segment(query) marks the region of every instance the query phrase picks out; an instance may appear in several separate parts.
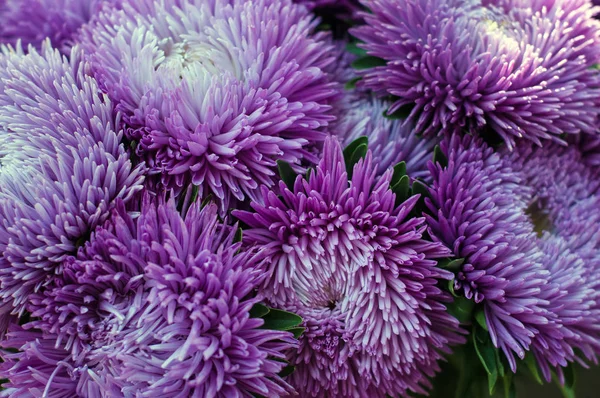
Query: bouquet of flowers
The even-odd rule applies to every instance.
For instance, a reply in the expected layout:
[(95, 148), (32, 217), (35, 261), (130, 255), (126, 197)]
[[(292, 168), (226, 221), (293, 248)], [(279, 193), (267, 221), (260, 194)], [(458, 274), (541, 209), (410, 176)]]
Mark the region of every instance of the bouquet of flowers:
[(600, 348), (600, 22), (594, 18), (600, 10), (587, 0), (0, 0), (0, 396), (17, 398), (128, 397), (458, 397), (516, 397), (518, 378), (529, 377), (541, 383), (555, 381), (566, 398), (574, 397), (574, 369), (596, 364)]

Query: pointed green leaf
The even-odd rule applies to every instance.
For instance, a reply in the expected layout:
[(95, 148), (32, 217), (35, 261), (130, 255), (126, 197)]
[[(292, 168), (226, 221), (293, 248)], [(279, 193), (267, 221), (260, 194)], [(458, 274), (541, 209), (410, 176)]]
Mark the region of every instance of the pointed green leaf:
[(452, 296), (456, 298), (458, 297), (462, 297), (457, 294), (454, 289), (454, 284), (455, 280), (453, 279), (449, 281), (448, 282), (448, 289)]
[[(497, 374), (496, 357), (496, 350), (493, 344), (489, 338), (489, 335), (480, 329), (479, 329), (477, 334), (476, 332), (472, 333), (472, 338), (476, 353), (480, 360), (488, 375), (492, 375), (495, 371)], [(481, 336), (483, 335), (487, 336), (482, 339), (485, 341), (481, 341)]]
[(351, 90), (355, 89), (357, 84), (361, 79), (361, 77), (356, 77), (346, 82), (344, 86), (345, 90)]
[(281, 310), (269, 308), (269, 313), (262, 317), (265, 322), (263, 326), (264, 329), (278, 330), (283, 331), (287, 331), (298, 327), (302, 322), (302, 318), (299, 316), (293, 313)]
[(463, 263), (464, 263), (465, 259), (463, 258), (444, 258), (446, 259), (442, 259), (438, 260), (438, 265), (440, 268), (448, 270), (454, 272), (460, 270)]
[(352, 142), (344, 151), (344, 156), (348, 178), (352, 178), (353, 170), (354, 166), (360, 159), (365, 157), (368, 151), (367, 137), (360, 137)]
[(407, 119), (410, 115), (414, 107), (414, 105), (404, 105), (399, 108), (393, 112), (392, 113), (388, 113), (388, 111), (384, 111), (383, 114), (385, 118), (392, 120), (403, 120)]
[(429, 191), (428, 187), (424, 183), (419, 180), (414, 180), (412, 184), (412, 188), (413, 194), (420, 194), (422, 198), (429, 197)]
[(295, 366), (291, 365), (288, 365), (281, 370), (279, 374), (280, 377), (284, 378), (290, 375), (295, 370)]
[(408, 175), (403, 175), (400, 179), (395, 185), (391, 187), (392, 192), (396, 195), (395, 204), (397, 206), (407, 200), (410, 196), (409, 191), (410, 193), (410, 179)]
[(390, 186), (392, 187), (399, 182), (402, 177), (406, 175), (407, 167), (406, 169), (406, 164), (403, 160), (402, 162), (396, 164), (393, 169), (393, 173), (392, 178), (390, 182)]
[(433, 159), (434, 164), (439, 163), (443, 168), (447, 167), (448, 161), (446, 157), (442, 151), (439, 145), (435, 145)]
[(208, 194), (203, 200), (201, 203), (201, 208), (203, 208), (209, 204), (212, 200), (213, 197), (212, 194)]
[(351, 161), (351, 158), (353, 154), (359, 146), (364, 144), (368, 146), (368, 139), (366, 136), (362, 136), (357, 138), (345, 147), (343, 151), (343, 154), (346, 165)]
[(543, 381), (539, 373), (537, 365), (534, 356), (530, 354), (529, 354), (525, 356), (524, 361), (532, 376), (537, 383), (541, 385), (543, 384)]
[(284, 161), (278, 160), (277, 163), (278, 168), (280, 177), (284, 182), (290, 191), (294, 191), (294, 185), (297, 175), (293, 169), (288, 163)]
[(269, 308), (259, 303), (257, 303), (251, 308), (250, 312), (250, 316), (253, 318), (261, 318), (268, 314), (270, 312)]
[(384, 66), (388, 63), (385, 60), (377, 57), (367, 55), (354, 61), (351, 65), (354, 69), (361, 70), (372, 68), (379, 66)]
[(233, 243), (241, 242), (243, 237), (243, 232), (242, 228), (238, 227), (235, 234), (233, 241)]
[(452, 303), (447, 304), (447, 308), (449, 313), (456, 318), (459, 322), (463, 324), (467, 324), (471, 322), (473, 309), (475, 304), (473, 301), (461, 296), (456, 298)]
[(349, 53), (362, 57), (366, 56), (367, 54), (366, 50), (363, 49), (359, 47), (358, 46), (359, 43), (353, 42), (346, 44), (346, 49)]
[(482, 309), (478, 309), (475, 313), (475, 318), (477, 322), (485, 331), (489, 331), (487, 324), (487, 323), (484, 310)]
[(503, 379), (504, 395), (505, 398), (516, 398), (517, 394), (516, 393), (516, 386), (515, 386), (513, 374), (509, 372)]
[(296, 327), (298, 328), (294, 328), (287, 330), (292, 333), (293, 333), (294, 337), (294, 338), (298, 339), (302, 334), (305, 330), (305, 328), (303, 327)]
[(576, 380), (575, 369), (573, 364), (569, 363), (567, 367), (562, 368), (564, 376), (565, 382), (564, 384), (561, 384), (555, 374), (554, 376), (555, 382), (559, 387), (561, 391), (564, 398), (576, 398), (575, 388)]

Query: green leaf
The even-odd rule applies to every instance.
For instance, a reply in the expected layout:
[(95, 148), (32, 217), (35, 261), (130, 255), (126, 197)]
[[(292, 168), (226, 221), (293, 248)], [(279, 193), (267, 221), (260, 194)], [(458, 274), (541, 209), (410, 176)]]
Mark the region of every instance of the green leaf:
[(358, 138), (351, 143), (344, 149), (343, 153), (347, 172), (350, 179), (352, 177), (353, 169), (354, 165), (362, 158), (366, 156), (368, 148), (368, 138), (365, 136), (363, 136)]
[(390, 187), (392, 187), (397, 184), (400, 180), (400, 179), (406, 175), (406, 164), (403, 160), (402, 162), (396, 164), (393, 169), (393, 173), (392, 178), (390, 182)]
[(359, 47), (358, 46), (359, 43), (355, 42), (351, 42), (346, 45), (346, 49), (349, 53), (362, 57), (366, 56), (367, 54), (366, 50), (363, 49)]
[(278, 160), (277, 163), (279, 174), (282, 180), (286, 185), (290, 191), (294, 191), (294, 185), (297, 175), (296, 173), (288, 163), (284, 161)]
[(422, 198), (429, 197), (429, 190), (427, 186), (422, 182), (418, 180), (414, 180), (412, 184), (412, 188), (413, 194), (420, 194)]
[(299, 316), (293, 313), (281, 310), (275, 309), (270, 308), (268, 313), (262, 317), (265, 322), (262, 328), (267, 329), (273, 330), (288, 331), (297, 328), (302, 322), (302, 318)]
[(259, 303), (257, 303), (251, 308), (250, 312), (250, 316), (253, 318), (261, 318), (268, 314), (271, 310), (269, 308)]
[(295, 370), (295, 366), (291, 365), (288, 365), (281, 370), (279, 374), (280, 377), (284, 378), (290, 375)]
[(449, 281), (448, 282), (448, 289), (452, 296), (456, 298), (460, 297), (462, 297), (457, 294), (454, 289), (454, 284), (455, 280), (453, 279)]
[(305, 328), (303, 327), (298, 327), (287, 330), (292, 333), (293, 333), (294, 337), (294, 338), (298, 339), (302, 334), (305, 330)]
[(208, 194), (203, 200), (201, 203), (201, 208), (203, 208), (209, 204), (212, 200), (213, 197), (212, 194)]
[(537, 365), (534, 356), (530, 354), (529, 354), (525, 356), (524, 361), (523, 361), (529, 370), (532, 376), (537, 383), (541, 385), (544, 384), (544, 383), (539, 373)]
[(383, 112), (383, 116), (388, 119), (393, 120), (403, 120), (407, 119), (410, 115), (414, 107), (414, 105), (404, 105), (399, 108), (393, 112), (389, 114), (387, 110)]
[(410, 179), (408, 175), (404, 175), (395, 185), (391, 187), (391, 191), (396, 195), (395, 203), (397, 207), (399, 205), (407, 200), (410, 196)]
[(480, 327), (486, 331), (486, 332), (489, 331), (486, 320), (485, 313), (483, 309), (478, 309), (475, 313), (475, 318)]
[(454, 272), (460, 270), (463, 263), (464, 263), (465, 259), (463, 258), (444, 258), (446, 259), (442, 259), (438, 260), (438, 265), (440, 268), (448, 270)]
[(564, 385), (559, 382), (558, 377), (554, 376), (555, 381), (559, 387), (561, 391), (564, 398), (576, 398), (575, 388), (576, 380), (575, 370), (574, 366), (571, 362), (568, 366), (563, 368), (563, 372), (565, 381)]
[(243, 237), (243, 232), (242, 228), (238, 227), (235, 234), (233, 241), (233, 243), (241, 242)]
[(516, 398), (517, 394), (516, 393), (516, 386), (515, 386), (513, 374), (509, 372), (503, 379), (504, 395), (505, 398)]
[(497, 351), (487, 333), (482, 329), (477, 329), (472, 333), (474, 346), (478, 357), (488, 375), (488, 384), (490, 395), (493, 395), (498, 378), (497, 359), (496, 360)]
[(361, 77), (356, 77), (345, 83), (344, 88), (347, 90), (352, 90), (356, 88), (356, 84), (361, 80)]
[(443, 168), (447, 167), (448, 161), (446, 157), (442, 151), (439, 145), (435, 145), (433, 159), (434, 164), (439, 163)]
[(455, 298), (454, 302), (447, 304), (447, 308), (449, 313), (456, 318), (459, 322), (463, 324), (467, 324), (471, 322), (473, 309), (475, 304), (473, 301), (461, 296)]
[(379, 66), (384, 66), (388, 63), (385, 60), (377, 57), (367, 55), (354, 61), (351, 65), (354, 69), (361, 70), (367, 69)]

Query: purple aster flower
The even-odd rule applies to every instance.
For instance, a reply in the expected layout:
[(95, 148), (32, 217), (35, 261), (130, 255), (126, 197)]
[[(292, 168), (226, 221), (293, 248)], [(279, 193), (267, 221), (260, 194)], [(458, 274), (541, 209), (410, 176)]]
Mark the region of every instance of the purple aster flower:
[[(68, 351), (56, 345), (55, 336), (44, 334), (38, 331), (26, 330), (16, 324), (12, 324), (5, 338), (0, 343), (0, 347), (5, 348), (0, 353), (2, 360), (0, 367), (0, 374), (9, 381), (1, 386), (5, 389), (1, 396), (13, 398), (34, 398), (43, 397), (62, 398), (83, 397), (90, 398), (115, 397), (122, 396), (117, 388), (110, 381), (114, 374), (108, 362), (100, 360), (89, 360), (85, 363), (79, 358), (73, 358)], [(17, 353), (6, 349), (20, 349)]]
[(276, 159), (299, 165), (303, 159), (315, 161), (309, 146), (325, 140), (324, 129), (333, 118), (330, 103), (337, 95), (337, 86), (324, 71), (333, 60), (326, 33), (312, 33), (317, 23), (304, 7), (292, 4), (291, 0), (262, 0), (251, 2), (240, 0), (199, 0), (182, 2), (181, 9), (171, 2), (136, 1), (127, 2), (121, 11), (114, 10), (104, 13), (84, 31), (82, 38), (93, 62), (95, 74), (110, 97), (115, 100), (128, 126), (128, 137), (139, 142), (139, 154), (144, 155), (153, 172), (160, 173), (165, 186), (178, 190), (189, 183), (198, 186), (201, 198), (211, 193), (218, 199), (222, 213), (228, 209), (231, 200), (258, 199), (258, 185), (273, 186), (276, 179)]
[(405, 123), (401, 120), (392, 120), (384, 116), (388, 106), (383, 102), (364, 95), (351, 98), (346, 105), (340, 119), (332, 130), (337, 135), (342, 138), (347, 145), (361, 136), (366, 136), (369, 144), (378, 175), (384, 174), (386, 170), (403, 161), (406, 162), (407, 173), (411, 178), (426, 181), (430, 179), (427, 165), (433, 154), (433, 150), (437, 140), (417, 137), (410, 123)]
[(136, 320), (132, 321), (120, 334), (115, 351), (120, 365), (120, 377), (125, 395), (151, 396), (157, 394), (168, 397), (200, 396), (205, 397), (252, 397), (254, 393), (269, 396), (283, 395), (291, 389), (277, 374), (285, 367), (283, 352), (295, 346), (290, 333), (261, 329), (264, 320), (250, 317), (250, 309), (261, 297), (253, 297), (253, 291), (262, 280), (260, 269), (265, 255), (255, 250), (241, 250), (240, 242), (234, 243), (235, 228), (230, 228), (217, 223), (217, 205), (210, 205), (202, 209), (198, 203), (193, 204), (184, 217), (180, 216), (172, 200), (165, 204), (147, 204), (137, 222), (137, 236), (144, 248), (145, 276), (145, 300)]
[(86, 75), (88, 67), (78, 50), (74, 48), (69, 62), (45, 43), (41, 54), (31, 47), (28, 56), (19, 51), (7, 50), (0, 59), (0, 172), (0, 296), (4, 314), (14, 305), (14, 312), (22, 312), (30, 294), (41, 289), (56, 275), (62, 272), (63, 261), (85, 242), (90, 233), (107, 218), (116, 199), (129, 200), (141, 187), (143, 180), (140, 168), (133, 167), (124, 148), (120, 143), (122, 132), (117, 132), (111, 102), (99, 92), (94, 79)]
[(63, 53), (68, 54), (73, 41), (73, 37), (81, 26), (91, 20), (93, 15), (97, 13), (104, 3), (118, 4), (121, 0), (1, 0), (0, 5), (0, 43), (16, 46), (19, 41), (26, 47), (31, 44), (39, 51), (43, 41), (48, 37), (51, 41), (53, 46), (60, 49)]
[(431, 213), (427, 215), (432, 235), (453, 249), (454, 255), (465, 260), (455, 279), (454, 289), (482, 306), (492, 342), (505, 353), (513, 372), (516, 368), (515, 354), (522, 359), (527, 351), (533, 351), (546, 378), (550, 379), (550, 369), (568, 365), (568, 361), (579, 360), (573, 349), (578, 348), (591, 361), (600, 347), (600, 333), (596, 326), (600, 319), (597, 269), (596, 265), (599, 236), (596, 193), (599, 181), (587, 170), (575, 148), (565, 149), (555, 145), (534, 149), (524, 140), (513, 153), (505, 149), (500, 155), (479, 140), (469, 136), (462, 139), (455, 136), (443, 143), (442, 150), (447, 158), (447, 165), (430, 164), (433, 182), (426, 204)]
[(296, 368), (289, 381), (306, 396), (324, 397), (343, 396), (361, 397), (405, 394), (409, 390), (423, 393), (430, 382), (426, 379), (438, 370), (437, 362), (449, 349), (449, 345), (462, 341), (458, 322), (445, 312), (445, 303), (452, 300), (437, 284), (452, 275), (436, 267), (436, 259), (449, 255), (442, 245), (423, 240), (425, 230), (424, 219), (409, 216), (418, 198), (414, 196), (397, 206), (395, 196), (389, 187), (392, 174), (391, 169), (378, 179), (371, 153), (355, 165), (349, 182), (340, 144), (333, 138), (325, 142), (323, 158), (310, 177), (296, 179), (292, 192), (280, 183), (281, 198), (263, 187), (264, 205), (253, 203), (255, 213), (239, 211), (233, 214), (249, 226), (244, 232), (245, 242), (272, 250), (266, 269), (268, 276), (261, 287), (269, 302), (282, 308), (296, 312), (304, 318), (306, 331), (301, 338), (299, 349), (290, 355), (290, 361)]
[(547, 138), (558, 142), (560, 134), (596, 133), (596, 122), (600, 108), (599, 75), (593, 67), (600, 61), (600, 23), (595, 20), (589, 3), (583, 0), (530, 1), (520, 0), (495, 1), (500, 7), (476, 0), (375, 0), (363, 2), (373, 12), (362, 14), (368, 24), (354, 29), (353, 34), (363, 41), (368, 54), (381, 59), (384, 65), (364, 70), (362, 84), (382, 96), (393, 95), (396, 99), (390, 113), (402, 107), (411, 109), (410, 117), (418, 133), (435, 134), (440, 132), (492, 131), (500, 135), (511, 148), (516, 138), (523, 137), (538, 144)]
[[(284, 351), (296, 346), (289, 333), (262, 329), (263, 319), (250, 318), (250, 309), (261, 299), (253, 292), (262, 279), (259, 272), (265, 256), (257, 250), (241, 250), (241, 242), (234, 243), (235, 229), (218, 223), (216, 204), (201, 209), (200, 203), (191, 204), (184, 217), (180, 215), (173, 201), (153, 201), (146, 195), (139, 215), (128, 214), (121, 201), (105, 225), (97, 230), (76, 257), (66, 260), (62, 277), (31, 300), (40, 308), (33, 316), (38, 318), (24, 325), (26, 329), (39, 328), (44, 331), (44, 340), (34, 343), (37, 331), (14, 334), (4, 346), (22, 348), (23, 354), (7, 354), (6, 374), (13, 386), (28, 376), (52, 391), (66, 389), (74, 396), (84, 382), (88, 391), (101, 391), (103, 396), (146, 396), (160, 394), (166, 397), (252, 397), (254, 393), (272, 397), (293, 391), (278, 375), (284, 366)], [(44, 350), (49, 350), (52, 361), (44, 362)], [(30, 346), (44, 346), (32, 356)], [(15, 362), (27, 354), (29, 362)]]

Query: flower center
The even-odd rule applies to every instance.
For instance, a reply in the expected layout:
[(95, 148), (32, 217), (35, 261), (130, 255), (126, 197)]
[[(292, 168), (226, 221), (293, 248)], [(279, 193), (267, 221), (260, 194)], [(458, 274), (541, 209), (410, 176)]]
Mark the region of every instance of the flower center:
[(552, 232), (552, 222), (548, 213), (540, 202), (540, 200), (534, 200), (529, 206), (526, 210), (526, 214), (530, 217), (534, 227), (534, 230), (539, 238), (542, 236), (544, 232)]

